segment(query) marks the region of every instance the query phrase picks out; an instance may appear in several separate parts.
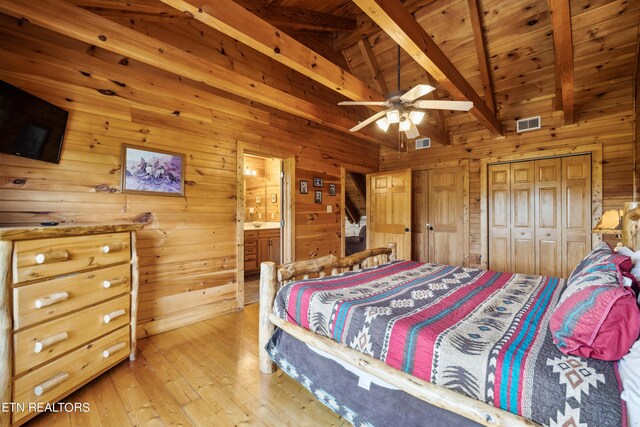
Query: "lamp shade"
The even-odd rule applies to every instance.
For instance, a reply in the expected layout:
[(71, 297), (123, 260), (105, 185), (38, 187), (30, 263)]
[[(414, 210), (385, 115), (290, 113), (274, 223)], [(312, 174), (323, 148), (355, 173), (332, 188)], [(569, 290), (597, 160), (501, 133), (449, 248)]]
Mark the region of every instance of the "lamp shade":
[(409, 117), (412, 122), (416, 125), (420, 124), (423, 119), (425, 115), (425, 111), (414, 110), (409, 113)]
[(592, 230), (593, 233), (606, 234), (620, 234), (622, 229), (622, 222), (623, 210), (619, 209), (610, 209), (605, 211), (594, 228)]
[(377, 120), (376, 123), (380, 129), (381, 129), (385, 132), (387, 131), (390, 125), (389, 121), (386, 116), (383, 116), (383, 117)]
[(400, 113), (397, 109), (393, 109), (388, 111), (386, 116), (388, 120), (389, 123), (398, 123), (400, 120)]

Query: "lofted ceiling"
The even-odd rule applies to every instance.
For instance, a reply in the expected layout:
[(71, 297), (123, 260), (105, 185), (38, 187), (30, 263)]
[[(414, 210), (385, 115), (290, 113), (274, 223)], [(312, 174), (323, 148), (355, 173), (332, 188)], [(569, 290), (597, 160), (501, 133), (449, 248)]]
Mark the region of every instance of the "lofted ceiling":
[[(513, 130), (512, 119), (533, 115), (544, 106), (562, 116), (566, 125), (601, 114), (601, 105), (632, 102), (632, 88), (638, 62), (640, 2), (631, 0), (351, 0), (226, 0), (67, 0), (65, 5), (83, 9), (146, 37), (140, 40), (152, 46), (155, 40), (198, 58), (176, 69), (158, 59), (148, 60), (149, 50), (132, 59), (194, 80), (242, 100), (262, 104), (344, 132), (376, 111), (358, 107), (337, 107), (339, 100), (382, 100), (386, 94), (397, 89), (397, 45), (402, 44), (400, 86), (404, 90), (423, 82), (438, 88), (429, 98), (475, 101), (472, 112), (429, 111), (429, 119), (418, 128), (443, 146), (451, 143), (453, 135), (462, 132), (484, 132), (495, 137)], [(15, 6), (19, 0), (5, 0), (0, 8), (5, 13), (37, 23), (47, 18)], [(368, 126), (355, 136), (397, 148), (397, 137), (382, 134), (375, 126)], [(92, 41), (90, 29), (58, 29), (59, 24), (41, 23), (46, 27), (86, 42)], [(239, 79), (207, 79), (207, 72), (192, 73), (193, 66), (216, 66), (211, 74), (233, 71)], [(61, 0), (46, 0), (63, 15), (71, 11), (60, 7)], [(182, 62), (179, 54), (170, 58)], [(98, 27), (102, 21), (88, 23)], [(239, 12), (251, 12), (250, 18)]]

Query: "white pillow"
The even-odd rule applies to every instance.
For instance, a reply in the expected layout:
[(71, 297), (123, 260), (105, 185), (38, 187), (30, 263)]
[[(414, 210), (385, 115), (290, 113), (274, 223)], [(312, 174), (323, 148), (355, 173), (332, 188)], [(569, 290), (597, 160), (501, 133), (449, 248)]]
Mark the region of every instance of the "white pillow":
[(615, 247), (616, 252), (622, 255), (629, 256), (633, 264), (633, 269), (632, 267), (631, 272), (636, 278), (636, 279), (640, 281), (640, 250), (635, 252), (628, 248), (629, 247), (619, 245)]
[(640, 427), (640, 340), (637, 340), (631, 348), (629, 353), (622, 358), (618, 363), (618, 369), (623, 388), (621, 398), (626, 401), (628, 417), (628, 427)]

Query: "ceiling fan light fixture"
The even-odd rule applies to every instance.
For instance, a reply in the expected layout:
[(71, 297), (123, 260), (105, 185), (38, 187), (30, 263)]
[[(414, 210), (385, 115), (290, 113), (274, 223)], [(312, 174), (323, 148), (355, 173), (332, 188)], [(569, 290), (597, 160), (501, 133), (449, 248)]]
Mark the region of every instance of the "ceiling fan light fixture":
[(405, 115), (400, 120), (399, 125), (399, 129), (402, 131), (407, 131), (411, 128), (412, 124), (411, 120)]
[(422, 121), (425, 115), (425, 111), (414, 110), (409, 113), (409, 117), (412, 123), (416, 125), (420, 124)]
[(388, 121), (390, 124), (395, 123), (399, 123), (400, 121), (400, 113), (398, 109), (392, 109), (387, 112), (386, 117)]
[(390, 125), (389, 121), (386, 116), (384, 116), (376, 121), (377, 126), (385, 132), (387, 131)]
[(405, 131), (405, 134), (408, 139), (412, 139), (416, 138), (420, 136), (420, 134), (416, 126), (412, 123), (409, 128), (409, 129)]

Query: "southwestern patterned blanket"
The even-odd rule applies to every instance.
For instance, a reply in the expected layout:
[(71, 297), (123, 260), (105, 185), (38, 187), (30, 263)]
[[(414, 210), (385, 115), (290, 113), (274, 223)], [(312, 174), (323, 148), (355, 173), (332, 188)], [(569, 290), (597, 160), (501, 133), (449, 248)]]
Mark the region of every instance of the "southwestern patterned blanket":
[(520, 415), (541, 424), (553, 426), (622, 426), (626, 422), (613, 363), (564, 355), (553, 344), (548, 326), (549, 319), (564, 286), (564, 280), (556, 278), (506, 273), (409, 261), (398, 261), (375, 268), (328, 277), (294, 282), (283, 287), (277, 295), (274, 311), (280, 317), (377, 358), (389, 365), (428, 381), (448, 388)]

